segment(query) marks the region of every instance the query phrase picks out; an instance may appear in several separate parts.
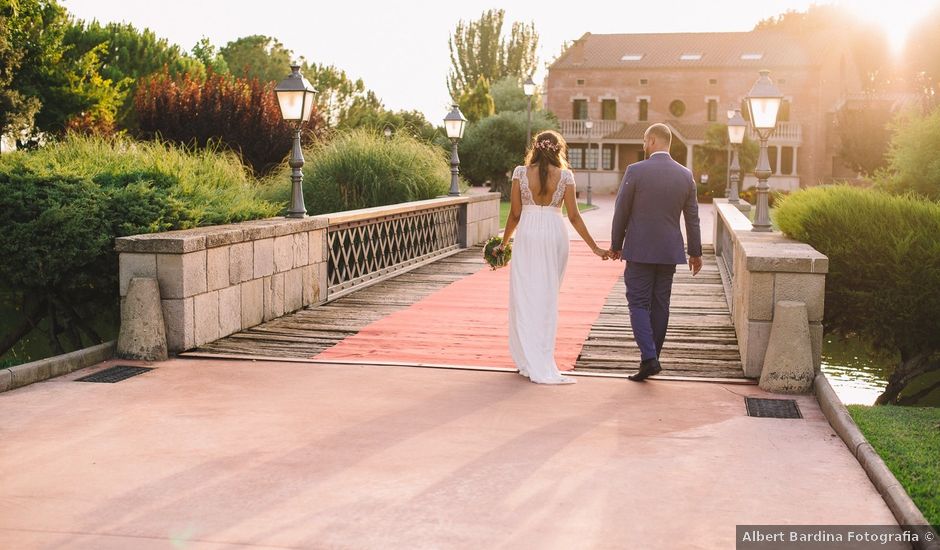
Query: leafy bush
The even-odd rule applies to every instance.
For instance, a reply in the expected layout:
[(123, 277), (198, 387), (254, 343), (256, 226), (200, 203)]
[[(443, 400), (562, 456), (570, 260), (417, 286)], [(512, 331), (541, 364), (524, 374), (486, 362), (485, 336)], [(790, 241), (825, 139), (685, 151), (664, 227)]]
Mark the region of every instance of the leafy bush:
[[(440, 148), (420, 141), (400, 131), (390, 139), (368, 130), (355, 130), (347, 133), (340, 133), (328, 144), (319, 144), (305, 153), (304, 180), (304, 200), (309, 214), (318, 214), (385, 205), (433, 198), (447, 193), (450, 183), (449, 160)], [(283, 203), (288, 203), (290, 188), (289, 180), (290, 168), (285, 168), (268, 178), (270, 198)]]
[(894, 133), (888, 155), (888, 167), (877, 175), (876, 180), (882, 188), (890, 192), (901, 194), (911, 192), (935, 201), (940, 200), (940, 157), (936, 154), (940, 147), (940, 109), (934, 109), (932, 113), (923, 117), (916, 117), (901, 121)]
[[(57, 334), (65, 331), (76, 348), (83, 342), (76, 335), (79, 330), (92, 341), (100, 340), (91, 327), (96, 316), (117, 309), (117, 263), (112, 241), (119, 236), (233, 222), (275, 215), (279, 207), (260, 198), (257, 184), (232, 153), (193, 152), (156, 142), (138, 143), (127, 140), (71, 136), (33, 152), (16, 152), (0, 157), (0, 220), (4, 220), (0, 238), (0, 291), (23, 312), (23, 322), (36, 325), (45, 318), (51, 327), (49, 337), (53, 352), (63, 351)], [(0, 356), (17, 342), (1, 338)]]
[[(273, 89), (274, 84), (213, 74), (203, 80), (186, 75), (178, 80), (165, 71), (139, 84), (135, 98), (135, 105), (142, 137), (152, 138), (157, 137), (172, 142), (204, 148), (221, 145), (238, 153), (244, 162), (257, 174), (266, 173), (282, 162), (291, 149), (293, 134), (292, 125), (282, 119)], [(315, 110), (310, 121), (304, 125), (304, 141), (310, 143), (325, 126)]]
[[(508, 175), (514, 167), (523, 163), (527, 148), (526, 137), (527, 114), (523, 112), (504, 112), (486, 118), (477, 123), (469, 125), (459, 147), (461, 163), (461, 171), (471, 183), (480, 184), (490, 181), (494, 191), (500, 191), (508, 199), (509, 181)], [(532, 112), (532, 136), (541, 131), (549, 129), (557, 129), (556, 121), (543, 112)]]
[[(878, 403), (901, 402), (900, 393), (909, 382), (920, 375), (940, 368), (940, 340), (937, 333), (940, 322), (940, 236), (940, 204), (907, 196), (893, 196), (880, 191), (842, 186), (815, 188), (795, 193), (783, 200), (776, 210), (775, 221), (784, 233), (793, 238), (807, 243), (829, 257), (830, 265), (826, 283), (826, 301), (824, 325), (828, 330), (844, 336), (857, 334), (877, 349), (900, 353), (901, 360), (889, 377), (888, 386)], [(915, 402), (922, 392), (906, 399)]]

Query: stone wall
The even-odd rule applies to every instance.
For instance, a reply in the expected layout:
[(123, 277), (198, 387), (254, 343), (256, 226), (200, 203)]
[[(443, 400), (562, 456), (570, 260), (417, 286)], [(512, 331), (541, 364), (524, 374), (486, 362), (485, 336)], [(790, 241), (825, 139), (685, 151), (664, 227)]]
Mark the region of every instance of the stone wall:
[(749, 219), (725, 199), (715, 199), (715, 236), (716, 256), (725, 262), (731, 281), (731, 308), (745, 375), (749, 377), (759, 377), (763, 367), (764, 356), (768, 345), (775, 304), (780, 301), (795, 301), (805, 303), (807, 308), (814, 366), (819, 371), (822, 345), (825, 278), (828, 268), (828, 258), (808, 245), (785, 237), (781, 232), (752, 232)]
[(123, 237), (116, 240), (116, 249), (119, 253), (120, 295), (123, 302), (131, 277), (150, 277), (158, 280), (168, 347), (171, 353), (188, 350), (303, 308), (325, 302), (329, 297), (327, 277), (329, 257), (327, 238), (330, 225), (347, 222), (352, 219), (379, 218), (400, 212), (453, 205), (460, 206), (458, 235), (459, 245), (464, 248), (482, 242), (499, 232), (499, 193), (488, 193), (474, 196), (449, 197), (300, 219), (276, 218), (186, 230)]
[(150, 277), (158, 279), (169, 350), (175, 352), (193, 348), (326, 299), (326, 218), (313, 217), (301, 219), (275, 218), (235, 224), (118, 238), (115, 246), (119, 253), (120, 293), (122, 300), (126, 295), (128, 283), (132, 277)]

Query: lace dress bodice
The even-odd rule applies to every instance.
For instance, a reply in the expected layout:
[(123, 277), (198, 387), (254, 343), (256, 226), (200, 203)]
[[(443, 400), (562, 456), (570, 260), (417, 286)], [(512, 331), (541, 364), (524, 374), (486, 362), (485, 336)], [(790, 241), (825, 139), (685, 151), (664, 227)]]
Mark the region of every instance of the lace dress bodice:
[(556, 208), (560, 208), (563, 202), (565, 190), (568, 185), (574, 185), (575, 181), (572, 172), (567, 169), (562, 169), (559, 181), (548, 205), (540, 205), (534, 201), (534, 197), (527, 178), (527, 170), (526, 166), (519, 166), (515, 168), (512, 178), (520, 180), (520, 187), (522, 202), (523, 206), (529, 205), (540, 206), (548, 206)]

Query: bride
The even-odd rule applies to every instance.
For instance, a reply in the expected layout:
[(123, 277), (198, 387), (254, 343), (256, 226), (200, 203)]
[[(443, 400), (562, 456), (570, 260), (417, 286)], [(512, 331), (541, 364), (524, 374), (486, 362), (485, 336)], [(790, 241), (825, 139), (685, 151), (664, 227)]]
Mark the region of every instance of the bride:
[(568, 384), (576, 382), (574, 378), (560, 375), (554, 359), (554, 352), (558, 311), (558, 297), (568, 258), (569, 244), (567, 231), (562, 218), (562, 203), (566, 208), (569, 222), (597, 256), (608, 260), (608, 252), (598, 247), (584, 224), (577, 206), (574, 175), (567, 167), (567, 145), (559, 134), (553, 131), (544, 131), (535, 136), (525, 160), (525, 165), (516, 167), (512, 175), (511, 210), (503, 236), (503, 243), (508, 243), (515, 232), (510, 273), (509, 341), (511, 355), (521, 374), (533, 382), (547, 384)]

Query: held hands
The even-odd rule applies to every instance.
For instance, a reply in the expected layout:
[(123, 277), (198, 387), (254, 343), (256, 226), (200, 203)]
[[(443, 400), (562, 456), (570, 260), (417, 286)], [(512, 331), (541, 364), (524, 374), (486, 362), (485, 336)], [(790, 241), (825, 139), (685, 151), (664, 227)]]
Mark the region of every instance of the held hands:
[(592, 250), (594, 254), (601, 258), (605, 261), (610, 258), (610, 252), (601, 248), (597, 246), (593, 246)]
[(703, 266), (703, 262), (701, 256), (696, 257), (690, 257), (688, 262), (689, 268), (693, 276), (697, 275)]
[(621, 260), (622, 258), (622, 251), (620, 251), (608, 250), (607, 253), (609, 258), (610, 258), (614, 260)]

